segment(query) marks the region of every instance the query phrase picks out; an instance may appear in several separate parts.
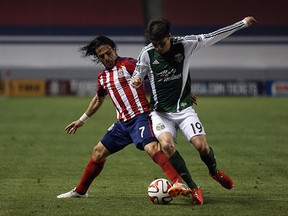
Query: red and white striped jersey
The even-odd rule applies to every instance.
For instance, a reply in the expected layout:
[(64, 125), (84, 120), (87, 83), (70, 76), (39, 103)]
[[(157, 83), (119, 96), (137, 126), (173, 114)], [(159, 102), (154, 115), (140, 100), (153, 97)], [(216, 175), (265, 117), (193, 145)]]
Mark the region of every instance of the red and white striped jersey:
[(97, 96), (104, 96), (108, 93), (116, 109), (117, 118), (122, 121), (126, 121), (141, 113), (148, 112), (150, 111), (150, 106), (145, 94), (144, 90), (143, 85), (138, 88), (133, 88), (130, 84), (131, 76), (134, 71), (136, 64), (137, 60), (132, 58), (126, 58), (118, 57), (115, 64), (113, 68), (108, 70), (106, 69), (102, 71), (98, 74), (98, 79)]

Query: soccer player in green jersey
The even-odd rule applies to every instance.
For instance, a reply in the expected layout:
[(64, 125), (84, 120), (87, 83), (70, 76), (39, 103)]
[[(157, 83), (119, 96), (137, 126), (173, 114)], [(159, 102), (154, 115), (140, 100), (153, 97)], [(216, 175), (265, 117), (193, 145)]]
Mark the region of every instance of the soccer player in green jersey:
[(166, 19), (152, 20), (148, 25), (146, 31), (146, 37), (152, 43), (144, 47), (138, 58), (138, 60), (131, 83), (135, 88), (142, 84), (144, 77), (148, 77), (152, 90), (150, 103), (152, 108), (152, 120), (154, 133), (160, 142), (162, 147), (168, 156), (171, 163), (191, 189), (194, 204), (203, 204), (202, 192), (198, 185), (193, 181), (184, 161), (174, 145), (178, 127), (186, 139), (198, 150), (201, 160), (207, 165), (210, 176), (221, 184), (225, 189), (232, 189), (234, 184), (230, 177), (217, 169), (216, 162), (213, 150), (207, 141), (204, 128), (197, 114), (192, 106), (191, 95), (191, 78), (189, 73), (190, 57), (197, 51), (202, 48), (207, 47), (227, 37), (237, 31), (250, 26), (256, 21), (253, 17), (249, 16), (242, 20), (233, 24), (208, 34), (193, 35), (189, 35), (182, 37), (172, 37), (170, 30), (170, 23)]

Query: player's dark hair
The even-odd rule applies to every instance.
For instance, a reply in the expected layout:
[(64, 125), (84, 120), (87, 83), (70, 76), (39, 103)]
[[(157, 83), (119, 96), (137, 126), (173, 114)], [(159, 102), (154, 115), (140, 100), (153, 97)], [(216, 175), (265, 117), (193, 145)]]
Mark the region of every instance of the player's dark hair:
[(116, 49), (116, 45), (114, 41), (107, 37), (102, 35), (100, 35), (93, 39), (87, 44), (79, 49), (82, 54), (82, 58), (83, 56), (84, 58), (92, 56), (93, 58), (92, 60), (98, 63), (99, 61), (96, 53), (96, 49), (102, 45), (107, 45), (111, 46), (112, 49)]
[(169, 36), (170, 32), (170, 26), (171, 26), (170, 22), (166, 19), (162, 18), (163, 19), (152, 20), (149, 22), (147, 27), (145, 31), (145, 35), (147, 39), (148, 40), (152, 42), (156, 41), (160, 41)]

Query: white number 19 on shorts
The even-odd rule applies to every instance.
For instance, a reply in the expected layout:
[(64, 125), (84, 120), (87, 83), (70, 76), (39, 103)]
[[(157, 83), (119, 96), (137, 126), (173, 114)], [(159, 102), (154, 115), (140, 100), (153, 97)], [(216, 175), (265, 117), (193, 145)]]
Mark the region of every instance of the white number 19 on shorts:
[(200, 122), (196, 122), (195, 124), (191, 124), (192, 129), (194, 134), (198, 134), (202, 133), (203, 129), (203, 128)]

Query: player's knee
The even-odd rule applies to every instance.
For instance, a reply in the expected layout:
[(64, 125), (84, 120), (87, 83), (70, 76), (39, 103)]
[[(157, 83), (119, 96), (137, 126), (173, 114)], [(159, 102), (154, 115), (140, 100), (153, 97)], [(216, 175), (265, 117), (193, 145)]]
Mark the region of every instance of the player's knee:
[(162, 134), (158, 137), (158, 139), (164, 152), (169, 156), (173, 154), (176, 150), (176, 148), (174, 144), (174, 140), (173, 137), (170, 133), (166, 132)]
[(209, 146), (204, 143), (198, 147), (200, 148), (196, 150), (200, 151), (198, 152), (204, 155), (208, 155), (210, 151)]
[(204, 136), (196, 136), (198, 137), (193, 137), (191, 140), (191, 141), (194, 146), (198, 151), (200, 153), (206, 155), (204, 154), (209, 154), (210, 149), (208, 144)]
[(106, 158), (109, 154), (108, 150), (105, 148), (101, 142), (100, 142), (93, 148), (92, 157), (93, 159), (99, 161), (105, 160)]
[(169, 135), (163, 134), (164, 135), (160, 135), (158, 139), (159, 139), (159, 143), (160, 142), (162, 147), (170, 146), (174, 145), (173, 137)]
[(162, 146), (165, 151), (171, 151), (175, 149), (175, 145), (173, 143), (169, 143), (167, 144), (166, 142), (166, 144)]
[(173, 142), (172, 143), (170, 142), (166, 143), (165, 142), (162, 146), (162, 142), (161, 144), (163, 151), (169, 156), (171, 156), (176, 150), (176, 148)]
[(144, 150), (151, 156), (153, 155), (160, 150), (160, 146), (158, 142), (152, 142), (150, 143), (146, 145), (145, 144)]

